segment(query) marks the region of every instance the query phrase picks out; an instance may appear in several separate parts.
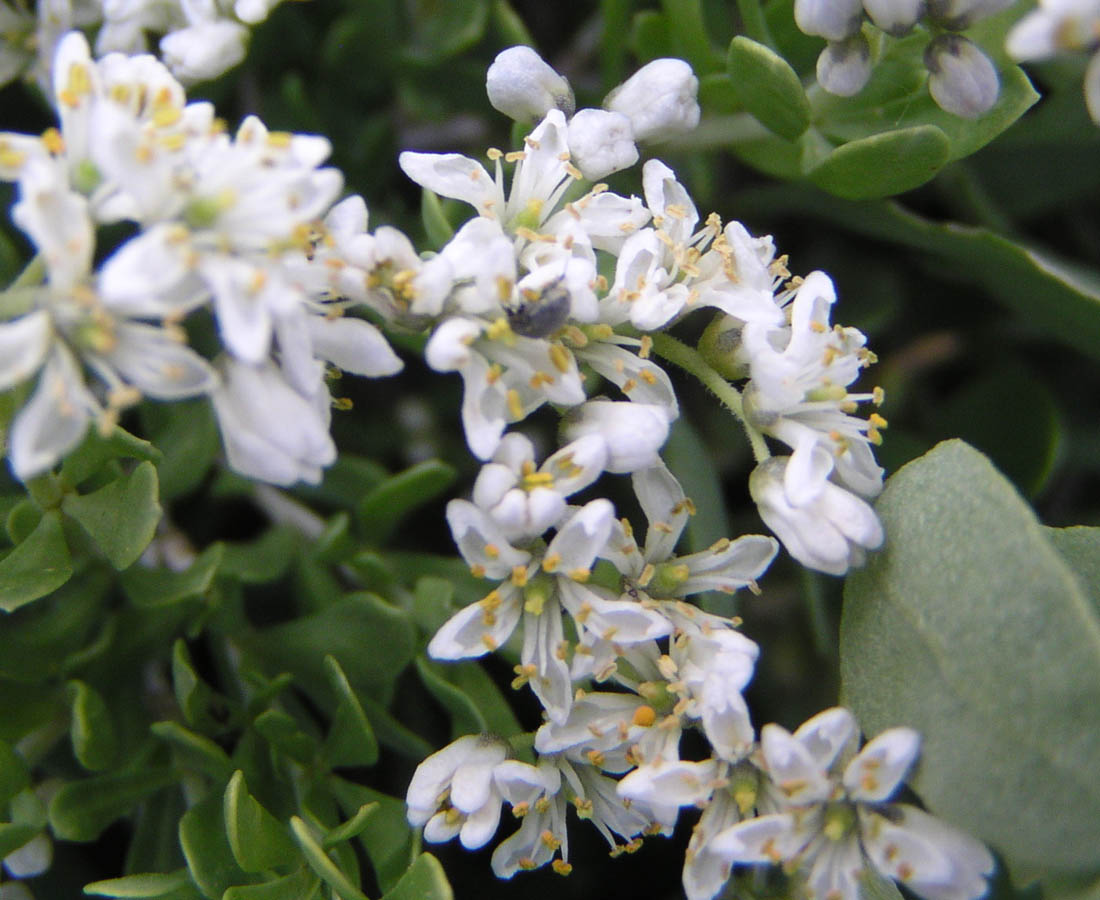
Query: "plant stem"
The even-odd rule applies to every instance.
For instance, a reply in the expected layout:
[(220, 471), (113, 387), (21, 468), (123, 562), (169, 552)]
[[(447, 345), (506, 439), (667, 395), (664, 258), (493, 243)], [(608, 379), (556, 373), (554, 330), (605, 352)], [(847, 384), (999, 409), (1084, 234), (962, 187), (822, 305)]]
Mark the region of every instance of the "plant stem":
[(743, 24), (745, 36), (765, 45), (774, 50), (777, 49), (764, 15), (760, 0), (737, 0), (737, 5)]
[(719, 373), (709, 365), (697, 351), (667, 334), (653, 333), (652, 337), (654, 350), (661, 356), (695, 377), (719, 399), (742, 425), (750, 444), (755, 460), (759, 463), (769, 458), (770, 454), (762, 434), (747, 421), (740, 392)]

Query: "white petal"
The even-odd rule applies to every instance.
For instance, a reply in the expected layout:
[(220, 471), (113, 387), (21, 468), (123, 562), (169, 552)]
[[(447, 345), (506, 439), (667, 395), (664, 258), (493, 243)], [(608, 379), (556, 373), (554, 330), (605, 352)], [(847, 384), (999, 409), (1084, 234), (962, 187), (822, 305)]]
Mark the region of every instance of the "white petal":
[(801, 742), (780, 726), (768, 723), (761, 731), (761, 750), (766, 762), (769, 776), (790, 803), (797, 805), (824, 802), (830, 795), (832, 786), (825, 770)]
[(39, 310), (9, 322), (0, 322), (0, 392), (6, 391), (24, 381), (41, 367), (51, 343), (52, 333), (51, 318), (45, 310)]
[(843, 781), (850, 797), (855, 800), (871, 803), (884, 802), (897, 790), (917, 758), (920, 748), (920, 734), (911, 728), (899, 727), (884, 731), (867, 744), (845, 769)]
[(478, 162), (458, 154), (434, 154), (405, 151), (400, 154), (399, 165), (412, 180), (437, 194), (466, 202), (474, 206), (480, 215), (499, 219), (503, 214), (503, 198), (493, 179)]
[(212, 367), (200, 356), (162, 328), (133, 322), (120, 322), (116, 327), (117, 346), (106, 358), (125, 380), (145, 394), (156, 399), (174, 400), (211, 392), (217, 384), (217, 376)]
[(436, 659), (461, 659), (481, 656), (500, 646), (509, 639), (519, 620), (522, 608), (520, 599), (509, 585), (499, 590), (499, 605), (495, 596), (489, 603), (483, 600), (465, 607), (450, 618), (437, 632), (428, 645), (428, 654)]
[(829, 769), (838, 758), (843, 758), (853, 747), (858, 737), (858, 731), (855, 719), (850, 711), (842, 707), (835, 707), (817, 714), (808, 720), (794, 733), (794, 737), (805, 747), (822, 769)]
[(309, 333), (315, 353), (348, 373), (371, 377), (391, 375), (403, 369), (403, 362), (394, 352), (380, 331), (369, 323), (357, 318), (347, 317), (331, 319), (321, 316), (309, 316), (307, 320)]
[(789, 813), (779, 813), (749, 819), (718, 833), (711, 842), (712, 850), (734, 863), (776, 863), (794, 858), (806, 843), (808, 836), (798, 830), (795, 816)]

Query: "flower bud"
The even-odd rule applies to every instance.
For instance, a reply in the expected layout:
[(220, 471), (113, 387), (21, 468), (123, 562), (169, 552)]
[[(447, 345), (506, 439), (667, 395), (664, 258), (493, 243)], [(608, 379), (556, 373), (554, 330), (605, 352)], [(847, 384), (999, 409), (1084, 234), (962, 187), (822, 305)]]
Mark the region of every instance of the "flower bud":
[(634, 142), (633, 130), (630, 119), (620, 113), (597, 109), (582, 109), (569, 122), (567, 139), (572, 159), (585, 178), (591, 181), (597, 181), (612, 173), (632, 166), (638, 161), (639, 155)]
[(614, 473), (630, 473), (656, 465), (659, 460), (658, 452), (668, 437), (670, 414), (666, 408), (655, 404), (594, 400), (586, 403), (570, 416), (565, 429), (565, 436), (572, 441), (591, 434), (599, 434), (607, 445), (609, 455), (604, 470)]
[(655, 60), (638, 70), (632, 77), (609, 93), (604, 102), (605, 109), (624, 115), (632, 122), (634, 140), (639, 141), (659, 141), (694, 129), (699, 122), (700, 110), (697, 102), (698, 82), (689, 64), (679, 59), (664, 58)]
[(953, 34), (940, 34), (926, 48), (924, 59), (930, 74), (928, 85), (931, 96), (942, 109), (964, 118), (976, 118), (987, 112), (996, 102), (999, 94), (999, 79), (993, 64), (983, 51), (966, 38)]
[(869, 44), (861, 32), (843, 41), (829, 43), (819, 56), (816, 69), (817, 80), (826, 91), (834, 95), (846, 97), (858, 94), (870, 79), (871, 71)]
[(799, 29), (805, 34), (823, 37), (830, 41), (841, 41), (858, 32), (862, 18), (861, 0), (796, 0), (794, 10), (795, 19)]
[(575, 108), (574, 96), (568, 81), (545, 62), (533, 48), (521, 45), (509, 48), (497, 55), (487, 72), (486, 85), (489, 101), (493, 107), (516, 121), (527, 122), (541, 120), (550, 109), (560, 109), (567, 117), (572, 115)]
[(863, 0), (863, 5), (867, 13), (877, 27), (895, 36), (903, 35), (913, 27), (923, 11), (924, 0)]
[(1016, 0), (928, 0), (928, 14), (941, 26), (955, 30), (962, 30), (981, 20), (1005, 9)]

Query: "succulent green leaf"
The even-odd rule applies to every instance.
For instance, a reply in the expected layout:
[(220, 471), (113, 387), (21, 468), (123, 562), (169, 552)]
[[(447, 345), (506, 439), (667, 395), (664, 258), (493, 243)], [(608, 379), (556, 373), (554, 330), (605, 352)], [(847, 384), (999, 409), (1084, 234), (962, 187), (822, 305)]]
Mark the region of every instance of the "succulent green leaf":
[(82, 443), (65, 458), (60, 474), (62, 482), (71, 487), (75, 487), (97, 472), (107, 463), (115, 459), (126, 458), (157, 463), (162, 455), (154, 445), (133, 435), (121, 428), (116, 426), (106, 438), (102, 437), (96, 428), (89, 429)]
[(197, 734), (175, 721), (154, 722), (149, 727), (151, 733), (170, 744), (178, 757), (178, 763), (182, 768), (195, 769), (208, 775), (219, 782), (229, 778), (234, 769), (233, 765), (225, 751), (216, 743), (203, 735)]
[(378, 743), (365, 712), (341, 667), (334, 657), (330, 655), (324, 658), (324, 666), (331, 687), (337, 698), (336, 708), (329, 731), (322, 749), (322, 755), (328, 766), (371, 766), (377, 761), (379, 752)]
[(362, 806), (350, 819), (328, 832), (322, 841), (322, 845), (326, 850), (360, 835), (368, 825), (372, 815), (379, 810), (380, 804), (376, 801)]
[(453, 891), (438, 860), (429, 853), (421, 853), (398, 883), (384, 895), (383, 900), (453, 900)]
[(1074, 573), (1082, 587), (1090, 598), (1096, 611), (1100, 615), (1100, 527), (1075, 526), (1066, 528), (1044, 528), (1044, 533)]
[(219, 716), (213, 711), (219, 709), (224, 710), (211, 687), (201, 679), (194, 669), (185, 642), (179, 638), (173, 645), (172, 660), (172, 677), (175, 696), (188, 724), (206, 732), (216, 729)]
[(730, 42), (727, 59), (728, 73), (733, 90), (746, 110), (774, 133), (793, 141), (805, 132), (810, 122), (810, 105), (800, 79), (789, 63), (773, 50), (740, 34)]
[(48, 810), (50, 825), (55, 836), (64, 840), (85, 842), (95, 840), (108, 825), (131, 812), (140, 801), (160, 789), (177, 782), (177, 773), (171, 769), (154, 767), (147, 767), (133, 772), (111, 773), (64, 784), (51, 800)]
[(359, 513), (367, 538), (377, 543), (383, 543), (396, 529), (402, 518), (417, 508), (435, 499), (452, 485), (456, 477), (456, 471), (452, 466), (438, 460), (429, 460), (415, 465), (389, 478), (368, 493), (359, 504)]
[(320, 884), (318, 877), (307, 867), (303, 867), (290, 875), (260, 884), (231, 887), (224, 894), (222, 900), (313, 900), (317, 895)]
[(432, 248), (439, 251), (453, 236), (454, 230), (444, 211), (442, 203), (438, 195), (424, 187), (421, 193), (421, 218), (425, 233)]
[(876, 506), (888, 536), (886, 547), (847, 580), (841, 632), (842, 700), (855, 711), (868, 735), (897, 724), (908, 724), (923, 734), (922, 763), (912, 784), (933, 813), (981, 837), (1003, 855), (1010, 869), (1066, 874), (1100, 872), (1100, 785), (1093, 775), (1100, 770), (1100, 614), (1022, 499), (982, 454), (960, 441), (949, 441), (902, 469), (891, 479)]
[(117, 570), (124, 570), (134, 563), (151, 541), (161, 517), (161, 509), (158, 499), (158, 483), (156, 470), (151, 462), (143, 461), (131, 472), (87, 495), (67, 495), (61, 505), (64, 512), (79, 523), (100, 548)]
[(59, 588), (69, 580), (73, 572), (69, 550), (62, 531), (59, 512), (51, 511), (45, 514), (31, 533), (4, 557), (0, 559), (0, 610), (11, 612)]
[(205, 897), (211, 900), (221, 900), (223, 893), (231, 886), (248, 883), (253, 880), (239, 868), (230, 846), (225, 827), (222, 797), (214, 794), (189, 809), (179, 821), (179, 840), (192, 878)]
[(318, 748), (316, 740), (301, 730), (293, 717), (281, 710), (269, 709), (257, 717), (253, 724), (256, 730), (270, 743), (293, 759), (301, 763), (310, 763), (317, 752)]
[(224, 794), (223, 803), (226, 833), (231, 850), (238, 865), (246, 872), (259, 872), (284, 866), (296, 856), (295, 848), (284, 826), (254, 798), (248, 792), (243, 772), (237, 770), (229, 781)]
[(118, 743), (114, 726), (106, 703), (98, 691), (81, 681), (71, 681), (68, 685), (71, 714), (70, 736), (74, 755), (84, 768), (93, 771), (100, 771), (111, 765), (117, 755)]
[(308, 824), (295, 815), (290, 821), (292, 831), (309, 865), (335, 892), (343, 900), (369, 900), (357, 887), (333, 861), (314, 837)]
[(11, 798), (27, 787), (30, 782), (29, 771), (22, 757), (5, 741), (0, 740), (0, 807), (4, 807)]
[(485, 732), (488, 727), (484, 717), (471, 698), (458, 688), (447, 681), (441, 671), (442, 667), (429, 661), (426, 657), (420, 656), (416, 659), (417, 670), (423, 683), (428, 690), (445, 709), (451, 721), (452, 739), (467, 734)]
[(184, 571), (175, 571), (166, 568), (132, 567), (125, 572), (121, 578), (123, 589), (133, 605), (141, 607), (169, 605), (204, 596), (210, 589), (224, 552), (225, 545), (218, 543), (207, 548)]
[(16, 823), (0, 822), (0, 858), (24, 846), (42, 831), (41, 827), (24, 823)]
[(10, 543), (18, 544), (25, 540), (34, 530), (42, 519), (43, 513), (41, 508), (28, 496), (17, 500), (8, 510), (5, 520), (5, 526)]
[(135, 874), (113, 879), (98, 881), (85, 885), (84, 894), (114, 898), (160, 898), (167, 897), (193, 884), (186, 868), (170, 873), (151, 873)]
[(412, 852), (413, 832), (407, 821), (404, 801), (369, 788), (337, 777), (330, 777), (327, 786), (346, 815), (367, 807), (375, 809), (367, 819), (359, 836), (360, 844), (368, 856), (382, 890), (386, 891), (393, 887), (405, 872)]
[(411, 61), (434, 65), (440, 61), (467, 50), (481, 38), (485, 31), (488, 20), (489, 8), (487, 0), (422, 0), (420, 14), (414, 17), (415, 31), (412, 37), (412, 45), (404, 55)]
[(808, 172), (809, 179), (821, 188), (846, 199), (866, 199), (890, 196), (912, 189), (930, 180), (950, 158), (950, 141), (941, 129), (931, 125), (921, 125), (909, 128), (892, 130), (846, 143), (833, 150), (820, 164)]
[(630, 33), (630, 45), (638, 59), (643, 64), (658, 58), (673, 56), (674, 52), (671, 43), (671, 30), (664, 14), (652, 10), (643, 10), (635, 14)]

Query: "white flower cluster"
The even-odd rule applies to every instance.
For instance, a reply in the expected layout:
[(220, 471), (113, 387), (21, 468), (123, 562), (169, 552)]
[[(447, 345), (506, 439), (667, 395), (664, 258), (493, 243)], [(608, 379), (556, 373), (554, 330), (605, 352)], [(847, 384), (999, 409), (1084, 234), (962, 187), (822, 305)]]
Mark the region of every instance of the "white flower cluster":
[(928, 87), (933, 100), (946, 111), (963, 118), (977, 118), (993, 107), (999, 95), (1000, 81), (994, 64), (978, 46), (960, 33), (975, 23), (1008, 7), (1015, 0), (795, 0), (796, 24), (804, 33), (824, 38), (829, 42), (817, 61), (817, 80), (826, 91), (841, 96), (851, 96), (860, 92), (871, 77), (871, 48), (863, 29), (865, 19), (882, 31), (895, 36), (906, 35), (922, 20), (934, 34), (925, 51), (924, 60), (929, 73)]
[[(338, 170), (320, 167), (331, 149), (323, 137), (269, 132), (258, 119), (250, 118), (230, 137), (207, 103), (187, 103), (184, 89), (154, 57), (112, 54), (93, 62), (84, 36), (73, 31), (59, 43), (52, 90), (61, 124), (40, 136), (0, 132), (0, 178), (18, 183), (19, 197), (11, 215), (37, 248), (43, 275), (7, 290), (1, 302), (8, 321), (0, 322), (0, 391), (15, 388), (39, 374), (37, 385), (11, 423), (8, 453), (14, 474), (23, 481), (48, 469), (79, 442), (93, 418), (109, 430), (121, 410), (145, 396), (166, 401), (207, 394), (212, 395), (231, 465), (245, 475), (278, 483), (317, 479), (336, 454), (327, 430), (332, 402), (325, 378), (326, 362), (361, 375), (390, 375), (402, 365), (378, 330), (362, 319), (342, 315), (347, 303), (334, 300), (332, 273), (345, 264), (333, 233), (366, 216), (362, 199), (351, 198), (332, 209), (343, 183)], [(214, 311), (225, 352), (213, 365), (188, 346), (183, 320), (207, 306)], [(138, 230), (95, 269), (97, 226), (131, 222)], [(94, 393), (85, 383), (81, 364), (102, 381), (106, 390)]]
[(175, 76), (186, 83), (214, 78), (241, 62), (245, 56), (250, 27), (263, 21), (280, 0), (40, 0), (31, 8), (21, 0), (0, 0), (0, 86), (27, 72), (49, 93), (55, 52), (63, 36), (72, 29), (98, 27), (95, 48), (96, 57), (111, 53), (140, 54), (148, 51), (148, 34), (160, 35), (159, 54)]
[(1087, 52), (1092, 54), (1085, 73), (1084, 92), (1087, 109), (1094, 122), (1100, 125), (1100, 51), (1100, 7), (1099, 0), (1039, 0), (1038, 7), (1019, 20), (1007, 36), (1006, 47), (1009, 54), (1018, 61), (1042, 60), (1062, 54)]

